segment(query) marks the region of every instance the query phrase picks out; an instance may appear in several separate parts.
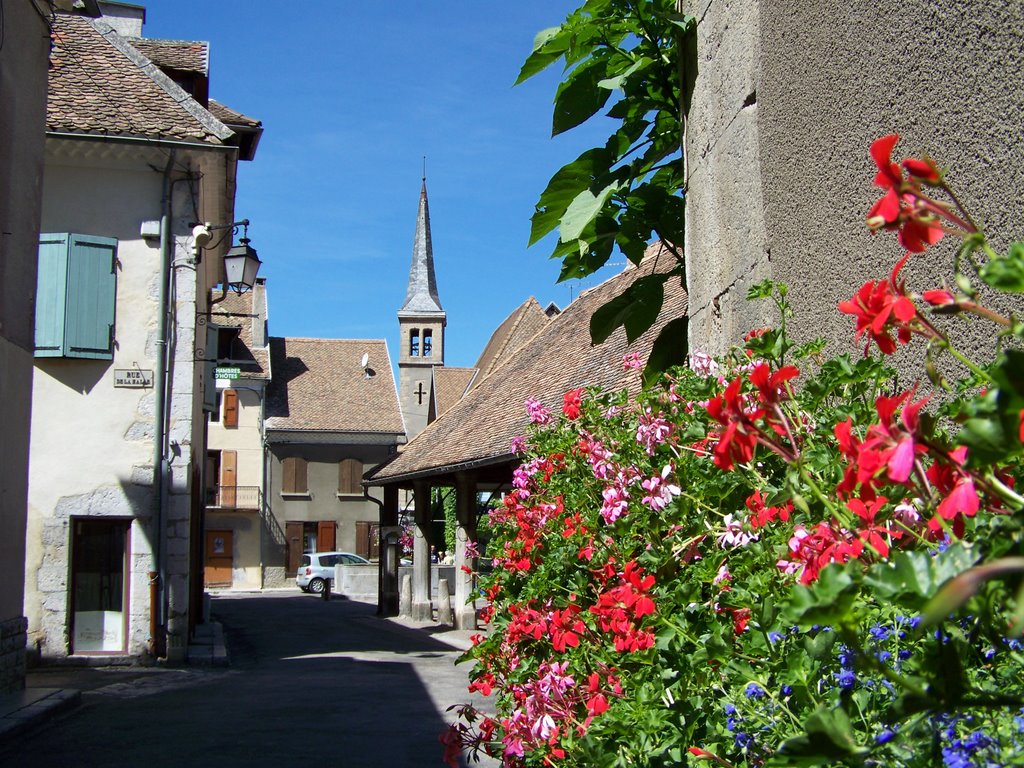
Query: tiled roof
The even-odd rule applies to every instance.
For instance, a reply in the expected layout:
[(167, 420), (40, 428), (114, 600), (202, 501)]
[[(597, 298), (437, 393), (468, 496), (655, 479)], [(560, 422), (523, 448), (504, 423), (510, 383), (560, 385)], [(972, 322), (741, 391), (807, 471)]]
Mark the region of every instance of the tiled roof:
[(225, 124), (230, 126), (261, 127), (262, 123), (260, 120), (247, 116), (230, 108), (223, 104), (210, 98), (208, 106), (209, 111), (219, 120)]
[(153, 63), (103, 21), (57, 13), (52, 24), (54, 45), (51, 52), (48, 89), (47, 129), (51, 131), (164, 139), (219, 144), (232, 136), (232, 131), (178, 86)]
[(585, 292), (442, 416), (427, 426), (393, 461), (377, 470), (370, 479), (376, 482), (395, 482), (417, 475), (440, 474), (456, 465), (511, 459), (510, 440), (526, 431), (528, 419), (523, 403), (533, 396), (552, 409), (560, 409), (564, 392), (579, 386), (594, 385), (607, 389), (629, 388), (634, 393), (640, 386), (640, 371), (623, 369), (622, 358), (628, 352), (636, 352), (646, 359), (661, 328), (670, 320), (686, 314), (686, 292), (676, 277), (666, 282), (664, 304), (654, 326), (628, 346), (624, 330), (620, 328), (601, 344), (592, 346), (589, 333), (590, 318), (594, 310), (624, 291), (635, 279), (655, 271), (664, 272), (675, 266), (675, 258), (658, 244), (651, 246), (640, 267), (628, 269), (598, 286)]
[(507, 319), (494, 331), (476, 364), (476, 368), (480, 370), (481, 374), (477, 381), (489, 374), (545, 326), (550, 319), (533, 296), (511, 313)]
[(209, 46), (207, 42), (201, 41), (166, 40), (160, 39), (131, 37), (126, 39), (133, 47), (161, 68), (196, 73), (209, 76)]
[[(253, 324), (257, 322), (264, 323), (263, 317), (252, 317), (258, 313), (254, 311), (253, 304), (254, 299), (264, 288), (258, 284), (256, 288), (239, 295), (231, 291), (218, 303), (211, 305), (209, 323), (222, 328), (239, 328), (239, 336), (233, 346), (231, 362), (225, 364), (240, 368), (241, 379), (269, 379), (271, 373), (269, 351), (269, 347), (253, 345)], [(207, 358), (212, 358), (216, 353), (216, 349), (208, 351)], [(215, 299), (220, 293), (213, 291)]]
[(433, 379), (433, 391), (435, 399), (436, 416), (440, 416), (448, 410), (462, 398), (479, 373), (478, 368), (468, 368), (437, 366), (432, 369)]
[[(377, 340), (289, 338), (271, 337), (270, 342), (273, 377), (268, 389), (265, 426), (268, 430), (405, 433), (386, 342)], [(368, 354), (368, 366), (375, 374), (369, 377), (360, 364), (363, 354)]]

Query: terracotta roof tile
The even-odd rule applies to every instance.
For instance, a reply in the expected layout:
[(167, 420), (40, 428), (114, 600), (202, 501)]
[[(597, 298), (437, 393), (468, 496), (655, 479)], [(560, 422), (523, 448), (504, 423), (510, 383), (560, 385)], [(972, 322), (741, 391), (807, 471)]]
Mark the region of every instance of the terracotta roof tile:
[(526, 302), (511, 313), (493, 333), (475, 365), (481, 372), (481, 377), (476, 381), (490, 373), (538, 332), (547, 325), (550, 319), (534, 297), (530, 297)]
[(232, 132), (103, 21), (58, 13), (53, 22), (53, 47), (51, 52), (48, 89), (47, 129), (53, 131), (166, 139), (220, 144), (232, 136)]
[(510, 440), (526, 431), (528, 420), (523, 402), (532, 396), (553, 409), (560, 409), (564, 392), (576, 387), (594, 385), (607, 389), (628, 388), (635, 393), (640, 385), (640, 371), (623, 371), (622, 358), (628, 352), (637, 352), (645, 359), (661, 328), (670, 320), (684, 315), (687, 309), (686, 293), (678, 278), (666, 282), (664, 305), (654, 326), (628, 346), (624, 330), (620, 328), (602, 344), (591, 345), (588, 323), (594, 310), (620, 293), (637, 278), (655, 271), (667, 271), (675, 265), (674, 258), (656, 243), (638, 268), (629, 268), (597, 287), (585, 292), (442, 416), (427, 426), (392, 462), (374, 472), (372, 481), (395, 482), (419, 473), (441, 473), (447, 468), (466, 463), (511, 458)]
[(226, 125), (233, 126), (242, 126), (254, 128), (261, 127), (262, 123), (261, 121), (238, 112), (215, 100), (209, 99), (208, 110), (219, 120)]
[(433, 390), (436, 401), (436, 410), (437, 416), (442, 415), (463, 397), (480, 373), (477, 368), (467, 368), (441, 366), (433, 368)]
[[(270, 344), (273, 376), (266, 399), (266, 430), (276, 430), (405, 433), (386, 342), (381, 340), (287, 338), (271, 337)], [(368, 355), (373, 376), (368, 376), (360, 364), (363, 353)]]
[(128, 42), (141, 53), (161, 68), (196, 73), (209, 76), (209, 44), (203, 41), (166, 40), (161, 39), (128, 37)]

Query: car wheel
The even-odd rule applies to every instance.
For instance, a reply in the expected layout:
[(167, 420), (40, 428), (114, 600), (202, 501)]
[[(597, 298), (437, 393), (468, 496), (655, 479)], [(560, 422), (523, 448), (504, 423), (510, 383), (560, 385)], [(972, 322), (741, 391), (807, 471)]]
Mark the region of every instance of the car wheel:
[(320, 594), (324, 591), (325, 583), (323, 579), (319, 578), (315, 578), (310, 581), (308, 587), (308, 591), (316, 594)]

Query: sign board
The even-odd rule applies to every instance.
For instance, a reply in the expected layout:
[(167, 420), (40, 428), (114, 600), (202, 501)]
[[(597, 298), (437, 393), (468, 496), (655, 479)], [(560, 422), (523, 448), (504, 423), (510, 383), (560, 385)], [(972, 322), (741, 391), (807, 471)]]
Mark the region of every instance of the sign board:
[(114, 386), (125, 388), (145, 388), (153, 386), (154, 378), (154, 370), (132, 369), (114, 369)]
[(214, 370), (214, 379), (236, 379), (240, 377), (241, 372), (239, 367), (219, 367)]

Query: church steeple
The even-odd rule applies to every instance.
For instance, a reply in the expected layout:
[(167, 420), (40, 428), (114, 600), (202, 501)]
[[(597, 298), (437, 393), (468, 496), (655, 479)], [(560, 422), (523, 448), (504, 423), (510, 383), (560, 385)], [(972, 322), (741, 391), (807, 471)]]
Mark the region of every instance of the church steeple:
[(424, 177), (422, 184), (414, 240), (412, 261), (406, 299), (399, 312), (443, 312), (438, 295), (434, 268), (427, 193)]
[(446, 323), (446, 315), (439, 300), (434, 267), (426, 184), (423, 178), (414, 238), (412, 261), (406, 298), (398, 313), (400, 335), (398, 363), (399, 381), (399, 397), (408, 438), (411, 439), (421, 431), (431, 419), (430, 409), (432, 400), (433, 368), (444, 365), (444, 334)]

